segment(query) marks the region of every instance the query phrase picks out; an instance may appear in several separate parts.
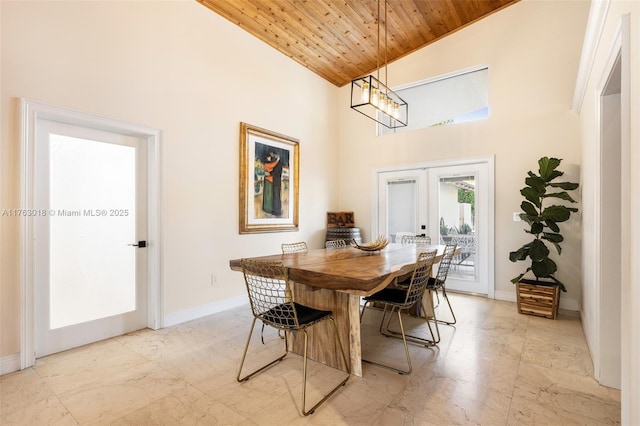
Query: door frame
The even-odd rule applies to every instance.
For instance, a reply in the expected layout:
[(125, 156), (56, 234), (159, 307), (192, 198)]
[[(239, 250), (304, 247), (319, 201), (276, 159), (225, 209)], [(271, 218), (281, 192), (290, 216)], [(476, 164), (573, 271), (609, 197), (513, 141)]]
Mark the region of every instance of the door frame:
[[(147, 144), (148, 236), (148, 304), (147, 327), (155, 330), (163, 327), (164, 317), (164, 294), (162, 261), (163, 255), (162, 232), (163, 227), (162, 216), (162, 130), (77, 111), (62, 107), (46, 104), (21, 97), (20, 102), (21, 179), (20, 186), (21, 210), (32, 213), (36, 209), (35, 196), (35, 155), (37, 122), (40, 118), (108, 131), (117, 132), (145, 139)], [(21, 217), (20, 259), (21, 275), (21, 339), (20, 362), (21, 369), (35, 365), (35, 243), (35, 217), (25, 213)]]
[(487, 298), (495, 299), (495, 156), (490, 155), (488, 156), (469, 157), (461, 158), (429, 161), (425, 162), (404, 164), (374, 168), (372, 172), (371, 185), (371, 193), (373, 194), (371, 208), (371, 231), (370, 235), (379, 235), (379, 217), (378, 213), (379, 199), (378, 191), (379, 177), (380, 173), (403, 171), (414, 169), (424, 169), (453, 166), (470, 165), (482, 163), (487, 165), (488, 169), (488, 175), (487, 179), (488, 193), (487, 208), (488, 206), (487, 243), (488, 250), (487, 257), (488, 270), (487, 275), (488, 283)]
[[(594, 291), (593, 295), (596, 301), (594, 312), (594, 342), (588, 341), (594, 366), (594, 377), (600, 384), (618, 389), (625, 389), (624, 345), (629, 340), (625, 338), (624, 313), (632, 310), (624, 304), (633, 298), (629, 297), (631, 260), (630, 251), (631, 238), (629, 232), (620, 231), (619, 246), (614, 247), (620, 258), (614, 259), (605, 256), (605, 243), (610, 241), (607, 234), (610, 228), (611, 215), (607, 212), (605, 203), (609, 196), (611, 188), (607, 185), (613, 176), (620, 180), (619, 217), (620, 230), (631, 230), (632, 207), (626, 194), (631, 194), (630, 182), (631, 178), (630, 106), (630, 68), (629, 63), (630, 51), (629, 30), (630, 20), (629, 15), (623, 15), (620, 19), (610, 51), (596, 90), (598, 98), (596, 117), (598, 132), (598, 150), (595, 154), (598, 167), (594, 172), (596, 208), (594, 212), (595, 261), (593, 267)], [(620, 132), (615, 142), (619, 144), (620, 156), (612, 163), (606, 151), (611, 140), (607, 137), (608, 119), (605, 93), (612, 77), (617, 75), (620, 80)], [(616, 268), (619, 275), (619, 281), (609, 279), (609, 272), (611, 268)]]

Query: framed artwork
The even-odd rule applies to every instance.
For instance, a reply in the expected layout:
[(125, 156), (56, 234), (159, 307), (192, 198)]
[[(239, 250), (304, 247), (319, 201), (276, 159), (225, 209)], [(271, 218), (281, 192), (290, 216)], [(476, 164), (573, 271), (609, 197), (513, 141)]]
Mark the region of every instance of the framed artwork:
[(240, 167), (239, 234), (294, 231), (298, 231), (299, 183), (299, 140), (245, 123), (240, 123)]

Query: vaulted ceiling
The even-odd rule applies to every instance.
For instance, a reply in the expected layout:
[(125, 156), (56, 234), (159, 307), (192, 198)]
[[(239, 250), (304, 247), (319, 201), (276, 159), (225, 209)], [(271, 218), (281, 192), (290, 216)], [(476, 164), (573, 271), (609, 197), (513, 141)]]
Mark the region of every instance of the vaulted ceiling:
[[(377, 0), (196, 0), (337, 86), (343, 86), (353, 79), (370, 73), (385, 62), (385, 23), (384, 0), (380, 0), (380, 15)], [(391, 62), (444, 37), (497, 11), (515, 3), (520, 0), (388, 0), (386, 16), (388, 33), (386, 41), (386, 61)], [(379, 38), (377, 20), (380, 16), (381, 29)]]

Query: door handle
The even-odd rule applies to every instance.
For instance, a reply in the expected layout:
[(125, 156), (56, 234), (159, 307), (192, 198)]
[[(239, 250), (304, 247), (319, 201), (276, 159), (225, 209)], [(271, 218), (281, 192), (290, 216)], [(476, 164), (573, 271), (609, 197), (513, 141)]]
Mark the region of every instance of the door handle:
[(146, 247), (146, 241), (142, 240), (144, 241), (138, 241), (138, 244), (128, 244), (128, 246), (133, 246), (137, 247), (142, 248)]

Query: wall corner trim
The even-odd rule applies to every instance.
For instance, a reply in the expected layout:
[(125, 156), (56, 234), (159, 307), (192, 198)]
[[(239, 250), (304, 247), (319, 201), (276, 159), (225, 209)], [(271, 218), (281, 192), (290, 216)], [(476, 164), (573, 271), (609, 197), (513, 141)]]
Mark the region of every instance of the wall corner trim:
[(597, 49), (602, 33), (605, 21), (611, 0), (594, 0), (591, 4), (583, 45), (582, 52), (575, 85), (572, 106), (573, 111), (579, 115), (586, 92), (587, 85), (593, 66)]

